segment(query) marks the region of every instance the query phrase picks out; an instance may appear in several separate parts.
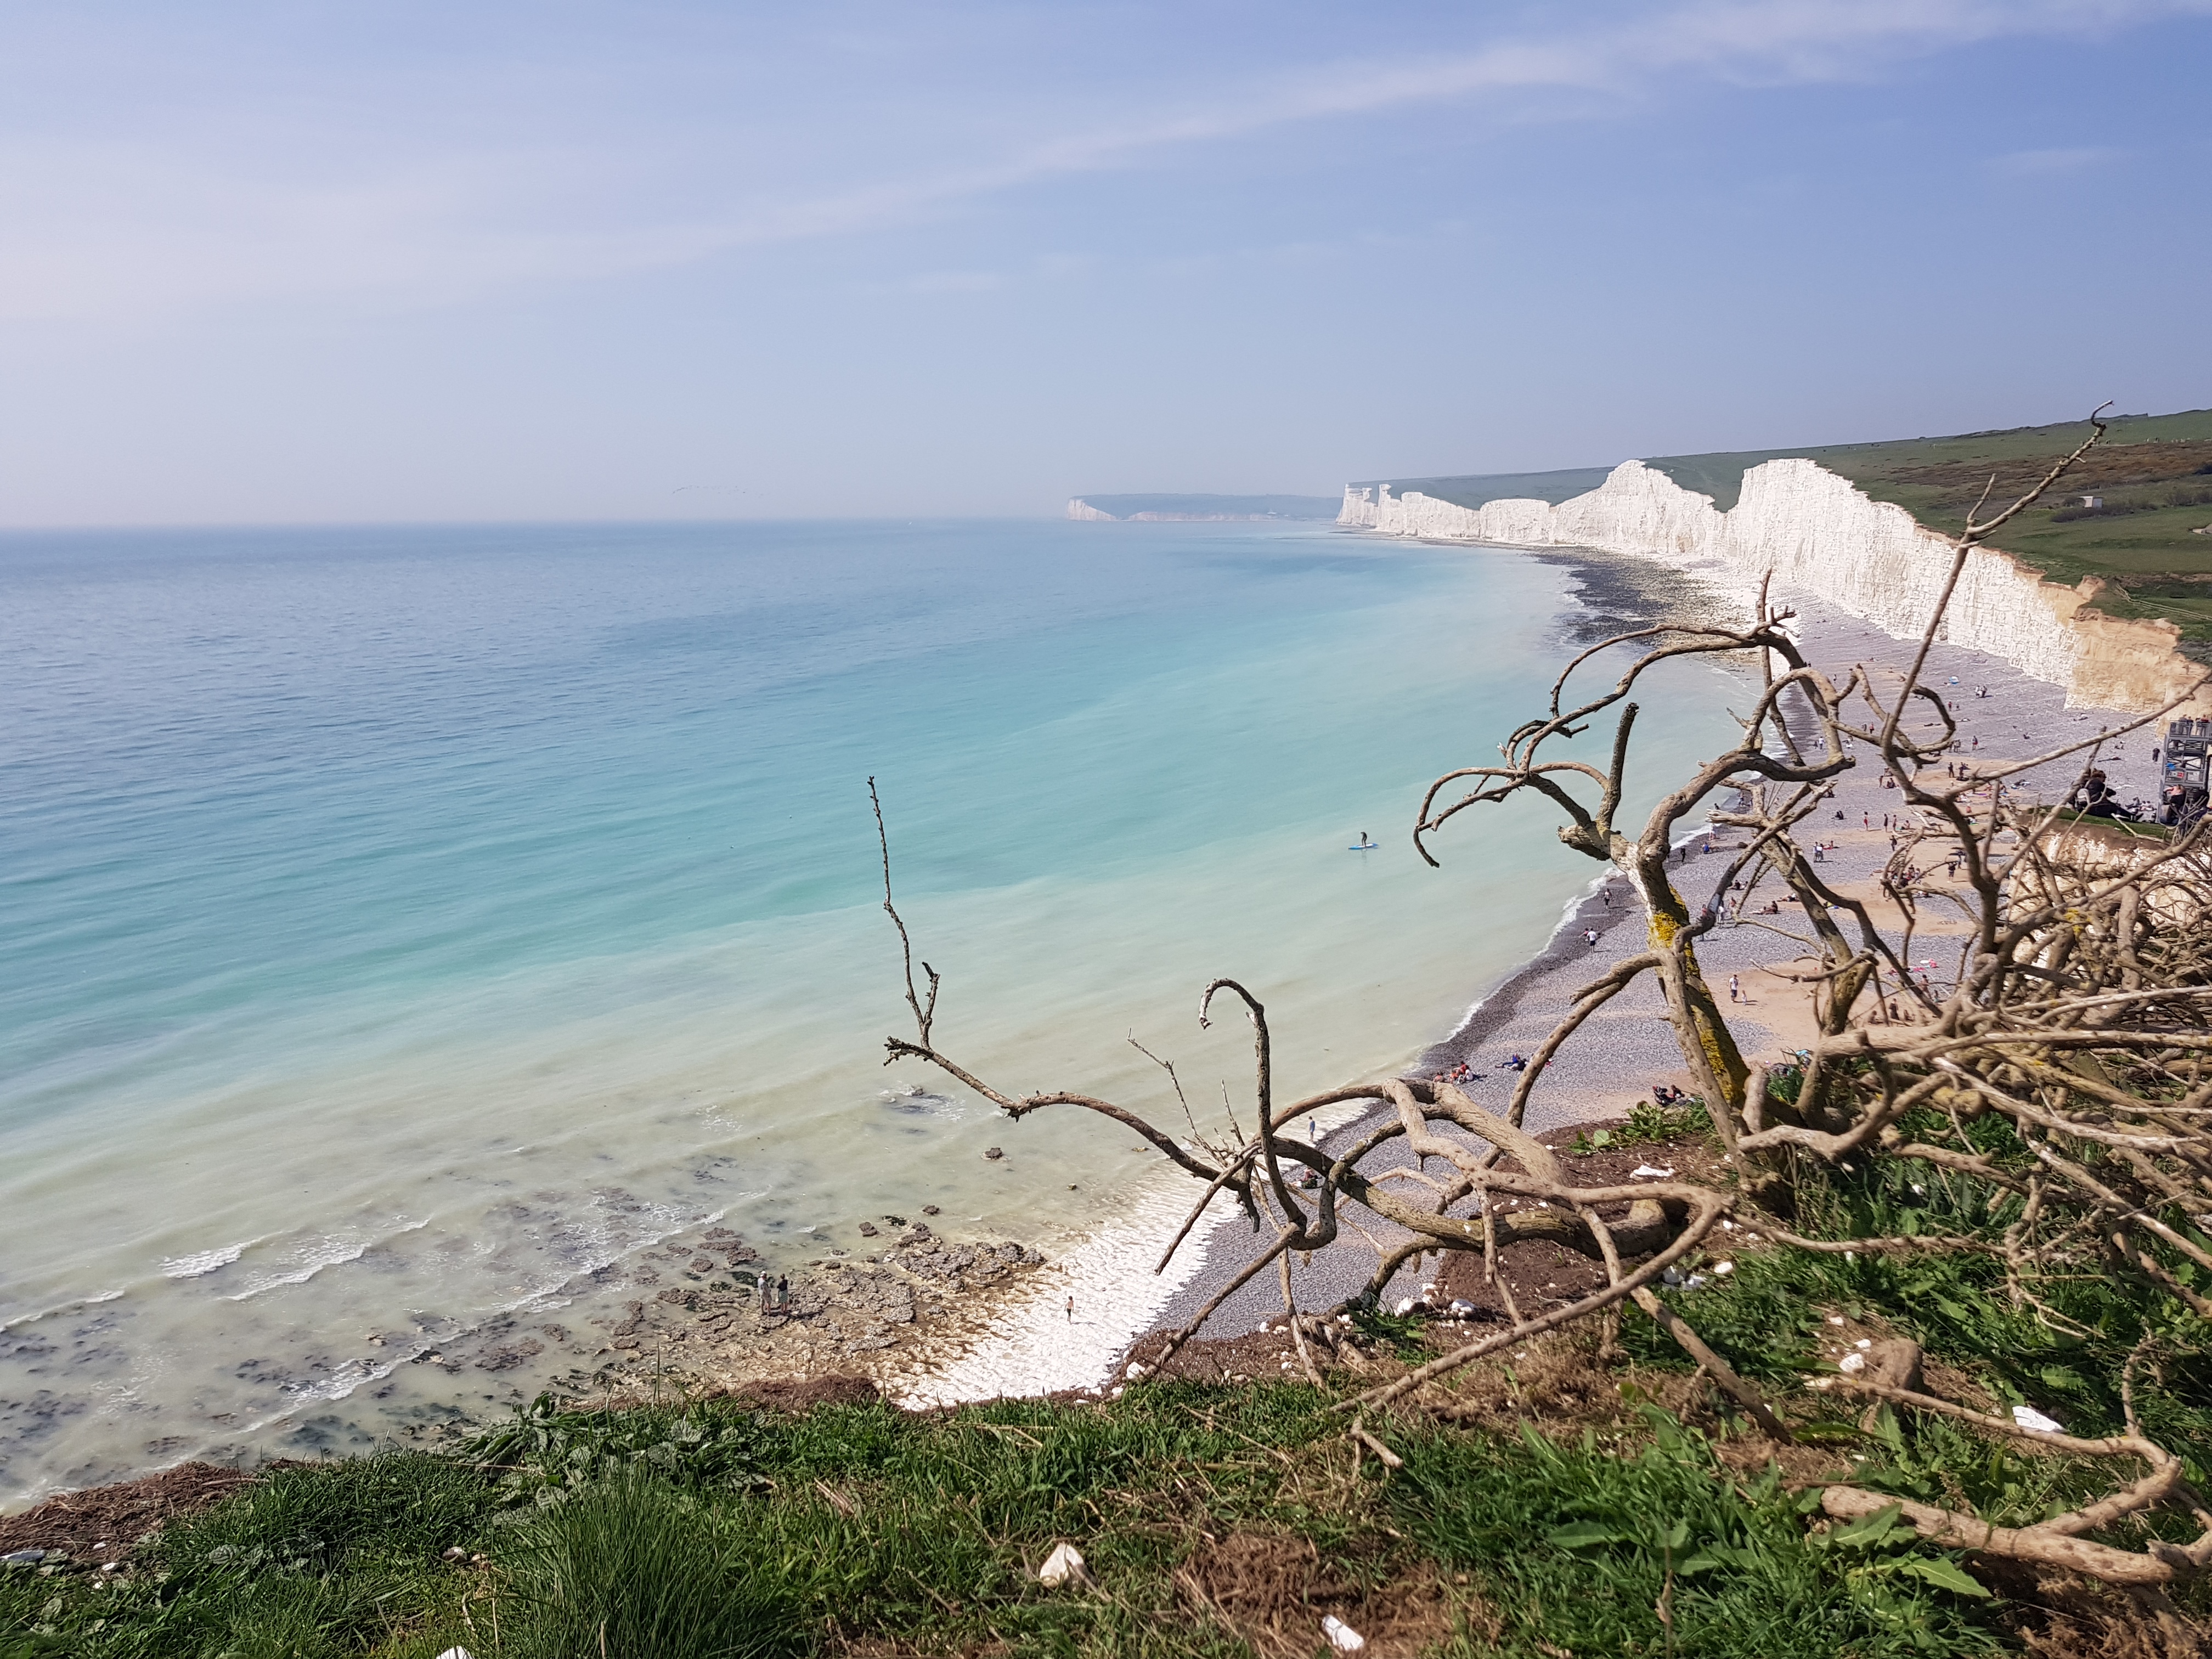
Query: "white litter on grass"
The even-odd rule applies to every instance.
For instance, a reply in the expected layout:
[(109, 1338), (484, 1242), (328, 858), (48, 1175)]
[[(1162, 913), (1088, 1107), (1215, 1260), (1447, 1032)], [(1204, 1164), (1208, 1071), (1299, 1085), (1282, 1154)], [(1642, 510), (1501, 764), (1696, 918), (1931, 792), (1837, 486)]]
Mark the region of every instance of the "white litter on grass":
[(1038, 1571), (1038, 1580), (1048, 1587), (1058, 1587), (1071, 1579), (1079, 1583), (1087, 1583), (1090, 1576), (1083, 1556), (1072, 1544), (1063, 1541), (1054, 1547)]
[(1357, 1652), (1365, 1646), (1365, 1639), (1358, 1632), (1332, 1614), (1323, 1616), (1322, 1629), (1333, 1648), (1340, 1652)]
[(1721, 1261), (1715, 1265), (1713, 1271), (1716, 1275), (1725, 1275), (1733, 1272), (1735, 1265), (1731, 1261)]
[(465, 1649), (457, 1646), (445, 1650), (437, 1656), (437, 1659), (474, 1659), (473, 1656)]
[(2020, 1427), (2038, 1432), (2056, 1433), (2063, 1431), (2060, 1424), (2030, 1407), (2021, 1405), (2012, 1407), (2011, 1414), (2015, 1424)]
[(1844, 1355), (1839, 1362), (1838, 1369), (1847, 1374), (1857, 1372), (1865, 1369), (1867, 1362), (1863, 1355), (1856, 1352), (1851, 1352)]
[(1675, 1173), (1673, 1169), (1655, 1167), (1647, 1164), (1640, 1165), (1631, 1172), (1631, 1178), (1671, 1178)]

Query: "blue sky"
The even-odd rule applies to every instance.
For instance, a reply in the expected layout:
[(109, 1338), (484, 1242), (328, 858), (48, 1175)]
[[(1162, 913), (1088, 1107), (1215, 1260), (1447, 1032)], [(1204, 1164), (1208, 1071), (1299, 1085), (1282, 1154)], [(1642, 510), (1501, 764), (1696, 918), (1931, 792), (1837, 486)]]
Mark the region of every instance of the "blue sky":
[(1076, 491), (1333, 491), (1347, 477), (1588, 465), (1644, 454), (1913, 434), (2068, 418), (2110, 397), (2127, 411), (2212, 405), (2211, 0), (1736, 0), (1732, 3), (148, 3), (15, 0), (0, 25), (0, 525), (1054, 514)]

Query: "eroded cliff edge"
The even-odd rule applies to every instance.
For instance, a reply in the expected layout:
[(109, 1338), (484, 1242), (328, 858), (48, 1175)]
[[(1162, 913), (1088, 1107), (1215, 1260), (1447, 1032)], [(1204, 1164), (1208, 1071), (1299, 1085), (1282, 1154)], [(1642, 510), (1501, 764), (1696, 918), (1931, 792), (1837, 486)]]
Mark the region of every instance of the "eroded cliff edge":
[[(1528, 547), (1582, 547), (1654, 559), (1703, 572), (1732, 591), (1751, 592), (1770, 569), (1780, 592), (1795, 587), (1872, 622), (1899, 638), (1917, 637), (1925, 626), (1949, 567), (1951, 544), (1896, 505), (1875, 501), (1848, 480), (1808, 459), (1769, 459), (1744, 471), (1739, 501), (1728, 512), (1638, 459), (1620, 464), (1598, 488), (1554, 504), (1538, 499), (1501, 499), (1472, 508), (1413, 491), (1394, 496), (1389, 485), (1347, 486), (1338, 523), (1406, 537)], [(2179, 651), (2179, 629), (2166, 622), (2115, 618), (2087, 607), (2100, 585), (2094, 576), (2071, 588), (2050, 582), (2008, 552), (1981, 547), (1971, 554), (1944, 624), (1942, 638), (1994, 655), (2035, 678), (2064, 687), (2069, 706), (2148, 712), (2184, 694), (2206, 671)], [(2212, 716), (2212, 694), (2197, 692), (2186, 712)]]

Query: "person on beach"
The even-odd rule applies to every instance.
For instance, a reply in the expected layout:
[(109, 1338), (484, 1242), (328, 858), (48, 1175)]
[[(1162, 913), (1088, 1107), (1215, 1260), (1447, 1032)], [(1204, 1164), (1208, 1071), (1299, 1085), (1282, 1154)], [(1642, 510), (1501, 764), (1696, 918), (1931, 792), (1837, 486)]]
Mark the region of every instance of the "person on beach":
[(1736, 974), (1731, 973), (1729, 982), (1729, 997), (1732, 1003), (1739, 1001), (1741, 997), (1739, 977)]
[(1066, 1322), (1072, 1324), (1074, 1303), (1074, 1297), (1070, 1294), (1066, 1298)]
[(1595, 928), (1584, 928), (1583, 936), (1587, 945), (1594, 947), (1600, 942), (1600, 936)]

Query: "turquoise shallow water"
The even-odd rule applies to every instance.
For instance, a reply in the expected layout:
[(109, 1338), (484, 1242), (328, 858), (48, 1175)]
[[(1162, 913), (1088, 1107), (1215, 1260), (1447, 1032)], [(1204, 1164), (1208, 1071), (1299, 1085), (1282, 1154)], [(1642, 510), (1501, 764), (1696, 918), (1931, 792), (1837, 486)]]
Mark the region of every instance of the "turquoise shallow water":
[[(1125, 1042), (1133, 1031), (1207, 1093), (1249, 1094), (1249, 1037), (1194, 1024), (1194, 994), (1214, 975), (1238, 975), (1269, 1003), (1286, 1091), (1402, 1063), (1540, 939), (1589, 874), (1533, 808), (1460, 835), (1443, 874), (1418, 862), (1405, 832), (1429, 776), (1486, 757), (1549, 684), (1575, 583), (1567, 568), (1513, 554), (1425, 550), (1280, 526), (985, 523), (183, 532), (0, 537), (0, 886), (9, 941), (0, 983), (0, 1501), (191, 1454), (340, 1443), (434, 1409), (483, 1409), (518, 1385), (388, 1377), (395, 1352), (519, 1306), (589, 1314), (592, 1273), (708, 1214), (793, 1258), (850, 1218), (933, 1201), (962, 1226), (1064, 1249), (1149, 1166), (1094, 1121), (1004, 1121), (913, 1067), (882, 1068), (881, 1037), (905, 1027), (864, 781), (878, 776), (890, 811), (902, 906), (923, 953), (945, 973), (939, 1042), (1003, 1087), (1082, 1086), (1158, 1109), (1158, 1076)], [(1726, 681), (1681, 679), (1674, 718), (1647, 723), (1652, 764), (1713, 751)]]

